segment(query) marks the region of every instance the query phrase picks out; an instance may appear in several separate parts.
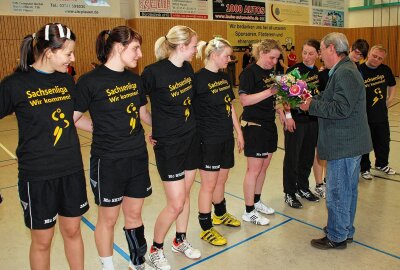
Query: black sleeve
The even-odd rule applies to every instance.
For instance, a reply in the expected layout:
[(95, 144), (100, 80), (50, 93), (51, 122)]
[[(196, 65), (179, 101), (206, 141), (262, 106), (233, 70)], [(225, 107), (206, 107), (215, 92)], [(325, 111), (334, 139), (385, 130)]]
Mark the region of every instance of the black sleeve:
[(6, 81), (4, 81), (0, 83), (0, 118), (4, 118), (6, 116), (14, 112), (13, 104), (12, 103), (12, 99), (10, 94), (11, 92), (7, 85)]
[(387, 82), (389, 87), (391, 87), (396, 85), (396, 81), (391, 69), (388, 66), (387, 68)]
[(146, 68), (145, 68), (141, 75), (143, 86), (144, 87), (144, 91), (143, 91), (145, 95), (150, 95), (151, 92), (154, 86), (154, 82), (152, 74), (150, 69)]
[(245, 94), (252, 94), (252, 90), (254, 89), (254, 80), (255, 80), (252, 75), (253, 75), (251, 69), (246, 69), (246, 70), (242, 72), (239, 79), (240, 79), (239, 91), (237, 92), (240, 94), (244, 93)]
[(75, 107), (75, 111), (84, 112), (86, 112), (89, 108), (91, 101), (91, 94), (90, 87), (87, 82), (81, 79), (79, 79), (75, 88), (74, 101)]
[(138, 85), (139, 92), (140, 98), (140, 107), (146, 105), (148, 103), (145, 91), (145, 89), (141, 80), (139, 80)]

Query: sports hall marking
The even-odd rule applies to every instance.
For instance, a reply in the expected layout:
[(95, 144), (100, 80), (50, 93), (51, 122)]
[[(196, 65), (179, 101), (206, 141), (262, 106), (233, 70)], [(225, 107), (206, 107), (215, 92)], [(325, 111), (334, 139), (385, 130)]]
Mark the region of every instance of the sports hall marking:
[(14, 155), (1, 143), (0, 142), (0, 147), (10, 156), (11, 156), (12, 159), (16, 160), (17, 159), (15, 155)]

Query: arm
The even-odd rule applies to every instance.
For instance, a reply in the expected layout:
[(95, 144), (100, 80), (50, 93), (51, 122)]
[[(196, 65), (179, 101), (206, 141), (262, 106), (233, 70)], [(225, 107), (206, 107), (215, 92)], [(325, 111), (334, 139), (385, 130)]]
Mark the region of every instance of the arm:
[(76, 111), (74, 111), (73, 118), (75, 126), (75, 127), (84, 131), (91, 132), (92, 134), (93, 130), (93, 124), (91, 119), (84, 116), (82, 112)]
[(284, 67), (286, 71), (289, 67), (284, 63), (284, 60), (280, 59), (282, 60), (279, 60), (280, 63), (282, 67)]
[(386, 103), (387, 107), (391, 104), (395, 96), (396, 90), (396, 86), (389, 86), (387, 90), (388, 91), (387, 94), (387, 98)]
[(266, 89), (261, 92), (253, 94), (249, 94), (241, 93), (239, 96), (240, 104), (241, 102), (242, 106), (248, 106), (253, 105), (265, 99), (270, 97), (275, 94), (276, 94), (277, 90), (278, 89), (270, 88), (268, 89)]
[(238, 120), (234, 107), (232, 105), (231, 109), (232, 113), (232, 117), (233, 125), (237, 135), (237, 144), (239, 152), (240, 154), (244, 147), (244, 140), (242, 132), (241, 127)]
[(139, 112), (141, 121), (145, 123), (146, 124), (151, 127), (152, 125), (152, 119), (151, 114), (147, 109), (145, 105), (140, 107)]
[(296, 128), (296, 125), (294, 119), (292, 118), (291, 109), (289, 104), (283, 104), (283, 110), (281, 107), (280, 110), (283, 111), (279, 114), (282, 125), (284, 125), (284, 129), (289, 131), (290, 132), (294, 132)]

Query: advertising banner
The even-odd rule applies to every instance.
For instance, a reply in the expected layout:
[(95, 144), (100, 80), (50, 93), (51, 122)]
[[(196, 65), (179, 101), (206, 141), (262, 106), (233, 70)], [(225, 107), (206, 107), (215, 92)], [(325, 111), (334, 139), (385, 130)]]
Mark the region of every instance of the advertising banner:
[(208, 19), (208, 0), (165, 0), (161, 1), (149, 0), (139, 0), (139, 12), (140, 16), (145, 17), (160, 17), (185, 18)]
[(236, 0), (213, 0), (213, 19), (216, 20), (246, 21), (265, 22), (265, 1), (260, 2), (256, 1)]

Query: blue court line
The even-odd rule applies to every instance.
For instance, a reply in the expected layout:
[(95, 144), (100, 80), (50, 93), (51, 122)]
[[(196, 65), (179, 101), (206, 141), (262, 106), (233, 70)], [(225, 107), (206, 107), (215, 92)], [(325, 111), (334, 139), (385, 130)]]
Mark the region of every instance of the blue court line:
[(273, 226), (252, 236), (245, 239), (235, 244), (206, 257), (191, 264), (185, 267), (180, 269), (181, 270), (183, 270), (191, 268), (196, 265), (208, 260), (229, 250), (233, 248), (243, 244), (253, 239), (262, 235), (279, 227), (291, 221), (292, 219), (290, 218), (286, 220)]
[[(125, 260), (129, 261), (130, 259), (129, 255), (122, 249), (117, 245), (114, 242), (113, 244), (113, 249), (122, 256)], [(95, 226), (87, 219), (83, 216), (82, 217), (81, 221), (85, 224), (93, 231), (95, 230)]]

